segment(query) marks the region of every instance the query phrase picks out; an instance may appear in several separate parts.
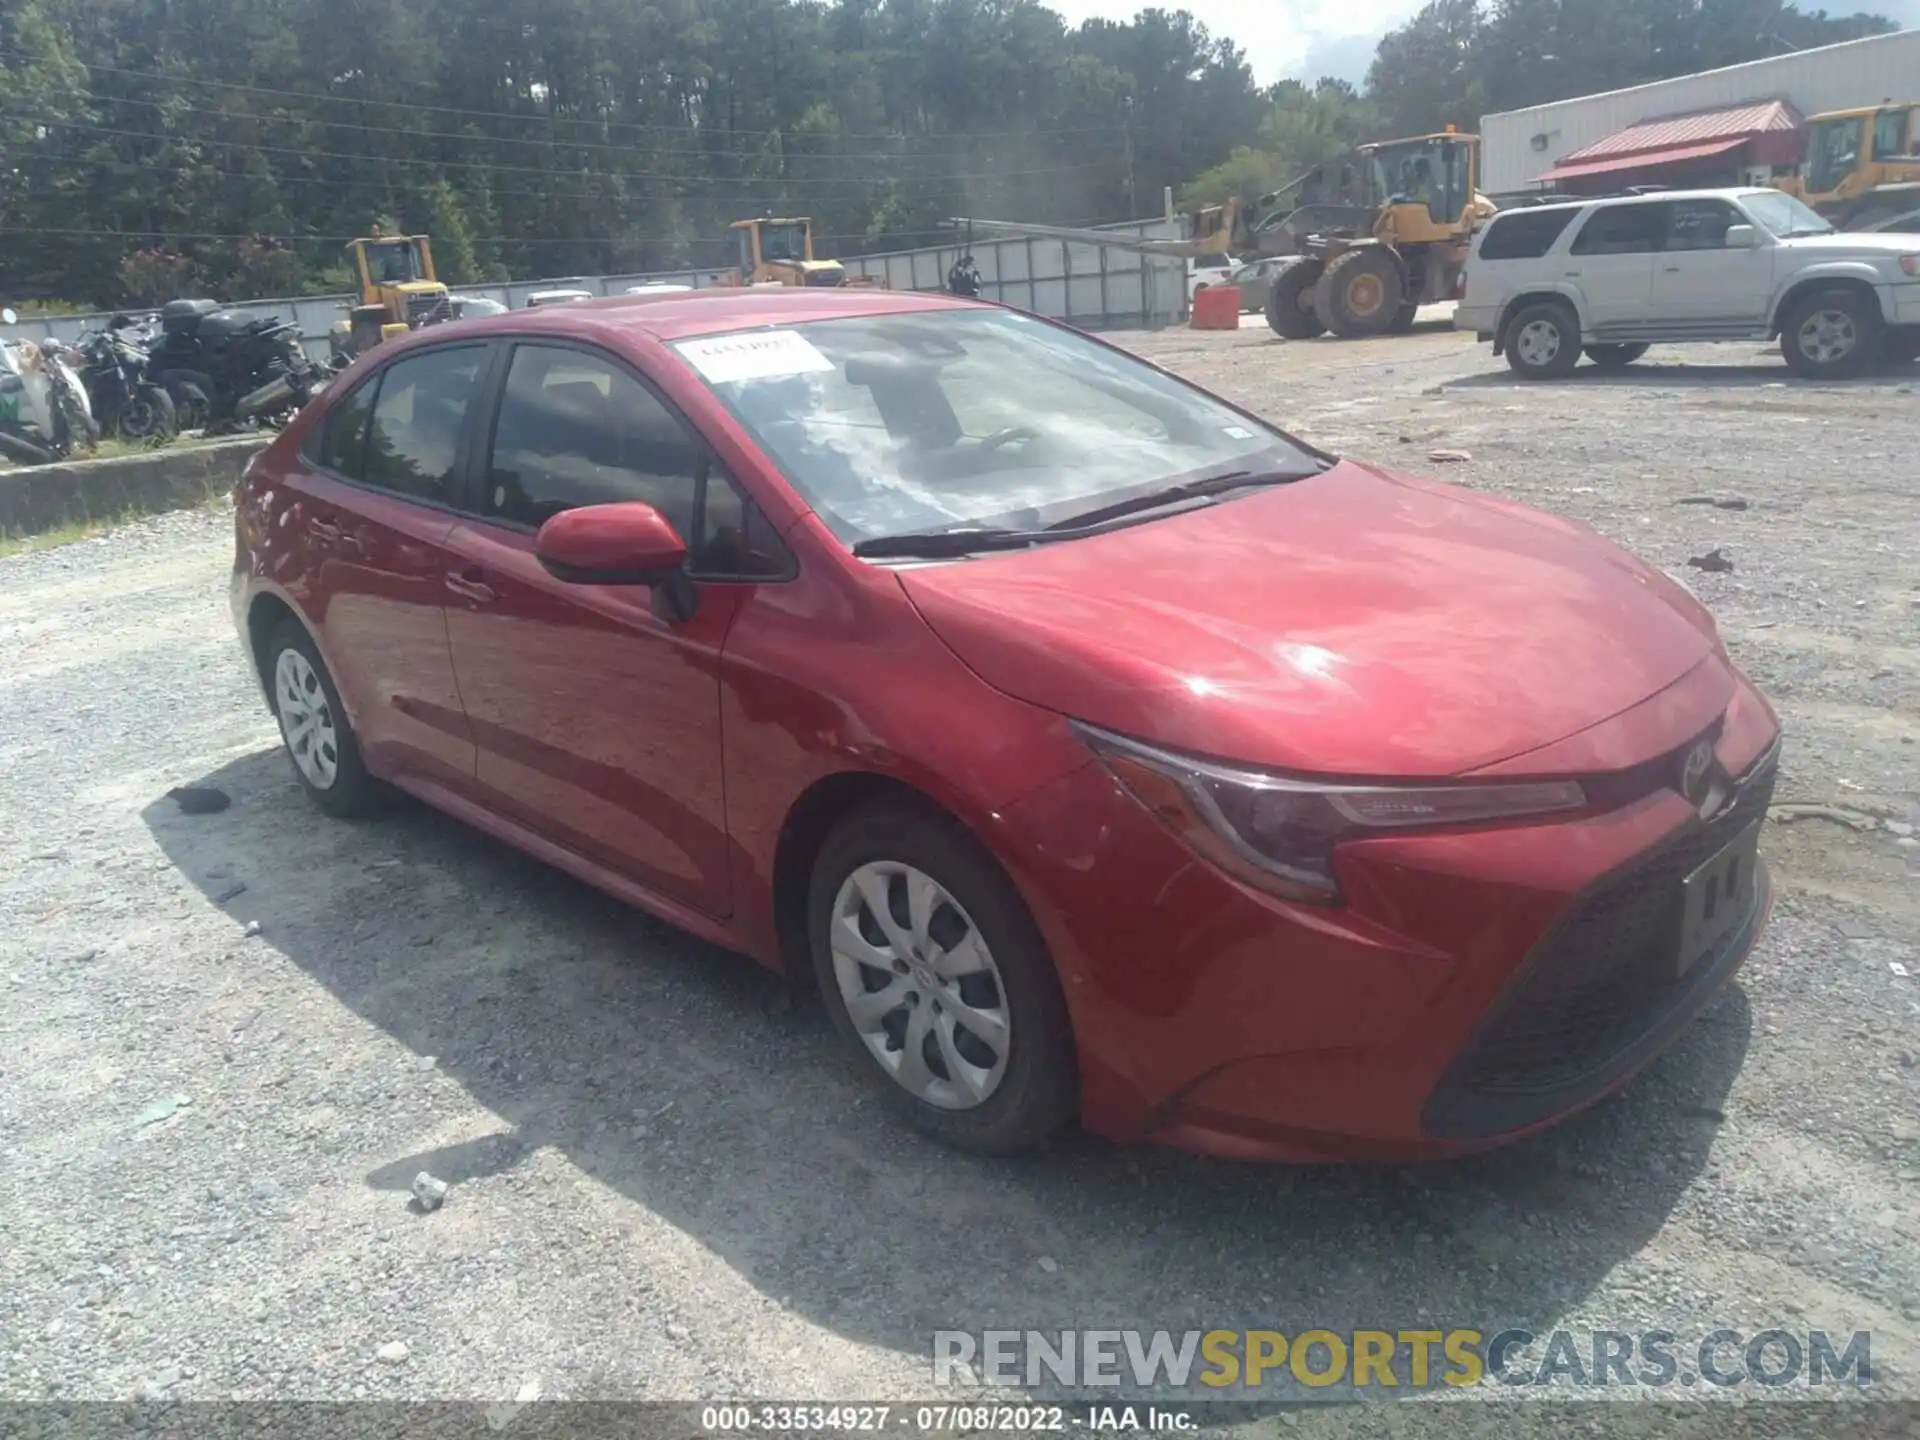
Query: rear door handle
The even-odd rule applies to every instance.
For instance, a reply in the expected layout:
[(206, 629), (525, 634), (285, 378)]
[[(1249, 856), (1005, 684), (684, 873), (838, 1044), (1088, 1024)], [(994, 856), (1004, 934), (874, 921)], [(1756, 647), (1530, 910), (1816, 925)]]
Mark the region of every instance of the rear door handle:
[(448, 573), (445, 578), (445, 585), (448, 590), (476, 603), (489, 603), (496, 598), (496, 592), (484, 582), (484, 573), (478, 566), (471, 566), (461, 571)]
[(1681, 273), (1683, 267), (1673, 265), (1664, 267), (1665, 273)]

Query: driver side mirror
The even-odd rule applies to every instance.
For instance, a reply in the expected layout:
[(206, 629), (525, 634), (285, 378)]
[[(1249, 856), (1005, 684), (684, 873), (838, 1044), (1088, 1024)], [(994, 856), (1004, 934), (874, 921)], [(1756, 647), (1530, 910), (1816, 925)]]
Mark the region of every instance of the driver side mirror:
[(655, 612), (676, 623), (692, 617), (695, 593), (684, 571), (688, 545), (659, 511), (644, 502), (620, 502), (578, 507), (555, 515), (542, 524), (535, 538), (535, 557), (553, 577), (569, 584), (649, 587), (654, 591)]
[(1760, 237), (1757, 228), (1749, 224), (1736, 224), (1728, 227), (1724, 234), (1723, 241), (1724, 248), (1735, 249), (1750, 249), (1759, 247)]

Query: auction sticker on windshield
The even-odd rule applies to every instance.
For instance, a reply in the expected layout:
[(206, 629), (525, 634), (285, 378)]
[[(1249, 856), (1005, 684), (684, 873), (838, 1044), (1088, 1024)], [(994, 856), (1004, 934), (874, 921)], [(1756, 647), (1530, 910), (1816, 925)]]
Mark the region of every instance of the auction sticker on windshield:
[(835, 364), (802, 335), (792, 330), (772, 330), (712, 337), (682, 342), (675, 348), (711, 384), (723, 384), (834, 370)]

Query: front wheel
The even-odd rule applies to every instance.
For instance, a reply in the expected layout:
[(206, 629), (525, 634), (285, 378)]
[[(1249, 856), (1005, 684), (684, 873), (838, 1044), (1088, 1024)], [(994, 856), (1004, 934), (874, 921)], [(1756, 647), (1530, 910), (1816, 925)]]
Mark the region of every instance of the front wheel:
[(1883, 325), (1877, 301), (1855, 290), (1830, 290), (1807, 296), (1793, 304), (1782, 325), (1780, 341), (1783, 357), (1789, 369), (1803, 378), (1821, 379), (1842, 378), (1859, 373), (1879, 352)]
[(1327, 327), (1314, 308), (1314, 293), (1321, 271), (1320, 264), (1304, 260), (1281, 269), (1270, 287), (1264, 311), (1269, 326), (1276, 334), (1291, 340), (1311, 339), (1323, 333)]
[(1581, 353), (1578, 319), (1569, 307), (1561, 303), (1547, 302), (1528, 307), (1511, 319), (1505, 340), (1505, 351), (1511, 369), (1524, 379), (1564, 378), (1577, 366)]
[(1646, 344), (1633, 344), (1615, 343), (1587, 346), (1585, 352), (1587, 358), (1597, 367), (1608, 370), (1619, 369), (1634, 363), (1644, 356), (1650, 347)]
[(1058, 1131), (1078, 1113), (1077, 1064), (1064, 999), (1050, 956), (1020, 897), (999, 867), (964, 830), (936, 811), (892, 801), (856, 811), (829, 836), (816, 859), (809, 882), (808, 927), (815, 974), (836, 1028), (851, 1044), (891, 1105), (921, 1132), (961, 1148), (998, 1155), (1033, 1148)]

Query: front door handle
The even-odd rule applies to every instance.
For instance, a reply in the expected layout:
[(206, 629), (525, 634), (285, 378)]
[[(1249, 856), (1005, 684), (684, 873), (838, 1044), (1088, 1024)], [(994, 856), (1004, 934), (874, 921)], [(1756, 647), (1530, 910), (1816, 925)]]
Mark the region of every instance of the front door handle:
[(484, 582), (484, 572), (476, 565), (460, 571), (447, 573), (444, 584), (448, 590), (476, 603), (489, 603), (496, 598), (496, 592)]

